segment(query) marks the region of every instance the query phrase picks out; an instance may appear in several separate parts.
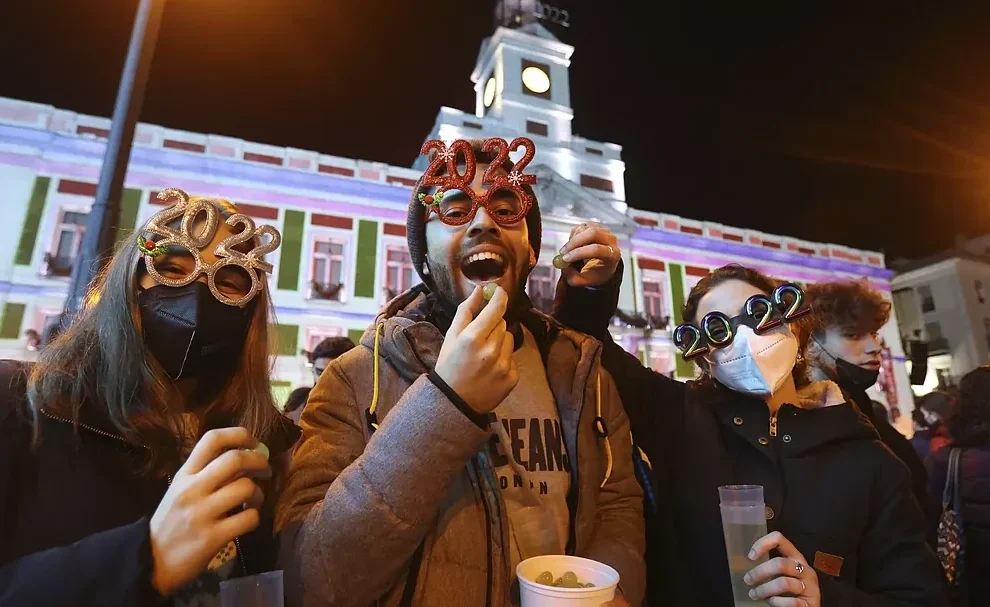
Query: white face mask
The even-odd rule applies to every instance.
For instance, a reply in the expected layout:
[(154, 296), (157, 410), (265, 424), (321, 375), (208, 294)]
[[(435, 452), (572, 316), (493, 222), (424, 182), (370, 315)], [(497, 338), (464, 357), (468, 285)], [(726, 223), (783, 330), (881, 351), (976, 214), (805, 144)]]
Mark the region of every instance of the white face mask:
[(707, 356), (710, 371), (715, 379), (733, 391), (763, 397), (773, 394), (784, 382), (794, 367), (798, 350), (798, 343), (789, 327), (785, 325), (763, 335), (758, 335), (750, 328), (744, 325), (738, 328), (733, 341), (728, 347), (715, 350)]

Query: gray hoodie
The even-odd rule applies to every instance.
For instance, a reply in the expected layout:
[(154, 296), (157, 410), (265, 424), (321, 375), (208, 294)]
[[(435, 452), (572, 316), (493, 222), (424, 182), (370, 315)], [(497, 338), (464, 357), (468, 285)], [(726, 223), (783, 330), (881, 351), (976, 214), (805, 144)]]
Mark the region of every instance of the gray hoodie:
[[(430, 303), (416, 288), (391, 302), (361, 339), (361, 345), (331, 363), (314, 388), (301, 419), (303, 435), (294, 452), (291, 470), (277, 509), (276, 529), (281, 532), (280, 558), (285, 573), (286, 595), (291, 605), (419, 605), (504, 606), (512, 601), (507, 514), (486, 448), (492, 434), (473, 423), (429, 378), (444, 338), (439, 329), (425, 319)], [(632, 605), (640, 605), (645, 590), (644, 537), (641, 491), (633, 472), (630, 427), (611, 377), (600, 367), (600, 342), (564, 328), (532, 309), (522, 319), (539, 344), (559, 414), (567, 451), (572, 455), (571, 534), (568, 552), (612, 565), (621, 575), (620, 588)], [(366, 413), (374, 400), (379, 428), (372, 434)], [(595, 415), (603, 416), (609, 433), (605, 440), (595, 432)]]

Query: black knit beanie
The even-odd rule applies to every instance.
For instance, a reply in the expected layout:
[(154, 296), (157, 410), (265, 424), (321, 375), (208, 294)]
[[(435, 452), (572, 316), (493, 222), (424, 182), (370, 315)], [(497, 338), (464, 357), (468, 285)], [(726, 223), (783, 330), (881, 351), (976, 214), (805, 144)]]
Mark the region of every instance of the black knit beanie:
[[(431, 275), (424, 272), (427, 250), (425, 222), (426, 209), (418, 199), (419, 193), (428, 193), (429, 187), (423, 187), (421, 178), (414, 188), (409, 202), (406, 227), (407, 231), (407, 246), (412, 264), (421, 279), (431, 292), (435, 292), (436, 288)], [(521, 187), (533, 197), (533, 205), (525, 218), (527, 224), (529, 240), (535, 255), (535, 260), (539, 259), (541, 248), (542, 224), (538, 199), (530, 186), (525, 184)], [(492, 159), (491, 155), (481, 150), (482, 141), (471, 141), (478, 164), (486, 163)], [(503, 166), (507, 172), (512, 170), (514, 164), (507, 159)]]

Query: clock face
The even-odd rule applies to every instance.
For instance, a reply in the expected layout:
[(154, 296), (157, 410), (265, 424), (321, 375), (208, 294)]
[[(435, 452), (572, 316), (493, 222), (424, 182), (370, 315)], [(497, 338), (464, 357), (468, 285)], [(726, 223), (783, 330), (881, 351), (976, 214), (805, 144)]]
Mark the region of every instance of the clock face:
[(486, 108), (491, 106), (495, 98), (496, 86), (496, 82), (494, 77), (490, 77), (485, 86), (483, 96), (483, 103)]
[(531, 65), (522, 70), (522, 81), (525, 87), (530, 91), (537, 94), (542, 94), (547, 92), (550, 88), (550, 79), (548, 74), (542, 68)]

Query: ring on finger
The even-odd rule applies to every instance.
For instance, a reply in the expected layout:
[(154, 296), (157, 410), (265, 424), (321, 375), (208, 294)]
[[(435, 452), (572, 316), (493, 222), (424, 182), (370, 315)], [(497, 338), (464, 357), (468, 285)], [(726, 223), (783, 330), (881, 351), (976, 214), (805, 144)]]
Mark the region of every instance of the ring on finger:
[(797, 573), (799, 576), (803, 574), (805, 570), (805, 566), (801, 563), (797, 561), (795, 561), (795, 569)]

